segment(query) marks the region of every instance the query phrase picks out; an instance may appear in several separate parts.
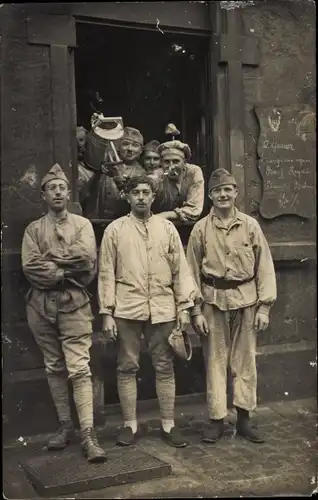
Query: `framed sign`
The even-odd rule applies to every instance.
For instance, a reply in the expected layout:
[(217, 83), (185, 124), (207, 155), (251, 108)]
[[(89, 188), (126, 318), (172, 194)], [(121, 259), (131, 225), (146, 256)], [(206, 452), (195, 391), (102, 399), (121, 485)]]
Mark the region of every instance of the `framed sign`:
[(270, 219), (283, 215), (291, 214), (306, 218), (314, 218), (316, 197), (315, 190), (316, 156), (316, 112), (308, 106), (296, 104), (282, 107), (256, 107), (255, 111), (260, 124), (260, 133), (257, 150), (259, 159), (258, 167), (263, 180), (263, 193), (260, 205), (260, 214), (265, 218)]

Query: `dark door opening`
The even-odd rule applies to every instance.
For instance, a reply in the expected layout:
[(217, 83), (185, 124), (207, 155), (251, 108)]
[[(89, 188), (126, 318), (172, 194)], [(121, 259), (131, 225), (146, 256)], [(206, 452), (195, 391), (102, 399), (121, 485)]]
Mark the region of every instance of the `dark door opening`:
[(75, 68), (77, 119), (77, 124), (89, 128), (91, 115), (95, 111), (101, 112), (106, 116), (123, 116), (124, 125), (138, 128), (144, 135), (145, 142), (155, 139), (162, 141), (167, 140), (164, 133), (165, 127), (171, 121), (181, 130), (181, 140), (188, 143), (192, 150), (192, 161), (203, 167), (206, 163), (205, 109), (206, 103), (206, 72), (207, 38), (202, 36), (179, 34), (165, 32), (114, 27), (80, 22), (77, 25), (77, 49), (75, 53)]

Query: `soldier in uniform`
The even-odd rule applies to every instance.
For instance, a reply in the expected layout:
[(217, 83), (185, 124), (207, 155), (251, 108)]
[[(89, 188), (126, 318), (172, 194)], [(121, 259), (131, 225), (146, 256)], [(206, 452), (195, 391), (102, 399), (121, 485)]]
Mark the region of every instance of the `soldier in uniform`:
[(188, 145), (177, 140), (162, 143), (158, 148), (161, 160), (161, 165), (163, 169), (163, 175), (159, 184), (156, 198), (153, 207), (153, 212), (169, 220), (176, 221), (196, 221), (202, 213), (204, 201), (204, 180), (201, 168), (196, 165), (187, 163), (191, 156), (191, 151)]
[(84, 158), (86, 146), (87, 130), (82, 126), (77, 126), (76, 130), (78, 167), (78, 183), (79, 197), (80, 203), (86, 198), (90, 183), (92, 180), (95, 174), (94, 170), (88, 168), (85, 163)]
[(163, 174), (163, 170), (161, 164), (160, 153), (159, 155), (158, 149), (160, 145), (160, 141), (154, 140), (150, 141), (144, 146), (142, 158), (142, 164), (146, 174), (152, 178), (156, 183), (161, 179)]
[(87, 138), (87, 145), (85, 159), (87, 164), (96, 170), (95, 180), (91, 185), (89, 196), (85, 203), (84, 210), (85, 215), (94, 218), (100, 218), (113, 219), (124, 215), (129, 211), (129, 207), (123, 195), (123, 191), (126, 180), (130, 177), (143, 174), (144, 170), (139, 162), (143, 147), (143, 137), (139, 130), (131, 127), (125, 127), (123, 137), (117, 141), (117, 146), (120, 157), (123, 163), (118, 165), (111, 171), (103, 172), (101, 166), (103, 162), (106, 144), (104, 139), (97, 136), (93, 130), (90, 131)]
[(235, 179), (226, 169), (217, 169), (212, 174), (208, 184), (209, 196), (213, 203), (213, 207), (208, 215), (195, 224), (190, 236), (187, 249), (187, 259), (198, 287), (203, 297), (203, 306), (196, 305), (192, 311), (192, 315), (194, 328), (201, 336), (207, 379), (207, 402), (210, 425), (206, 427), (202, 441), (213, 443), (220, 439), (224, 430), (224, 419), (227, 414), (227, 369), (229, 364), (233, 381), (233, 403), (237, 411), (237, 432), (251, 441), (259, 443), (264, 441), (259, 431), (252, 426), (248, 414), (256, 408), (257, 375), (256, 370), (256, 334), (267, 329), (270, 310), (276, 299), (276, 282), (274, 266), (269, 246), (259, 224), (254, 218), (243, 213), (235, 208), (235, 200), (238, 193)]
[(147, 176), (133, 177), (127, 182), (126, 191), (131, 210), (128, 215), (114, 221), (105, 229), (100, 250), (98, 285), (98, 295), (103, 328), (107, 335), (114, 338), (118, 337), (119, 348), (117, 374), (118, 392), (124, 419), (124, 426), (120, 431), (117, 443), (124, 446), (134, 444), (137, 434), (136, 398), (137, 400), (136, 374), (139, 368), (140, 342), (142, 333), (146, 340), (156, 374), (156, 388), (162, 419), (161, 436), (170, 446), (181, 447), (187, 446), (187, 442), (174, 424), (175, 384), (173, 361), (173, 353), (168, 341), (170, 335), (176, 326), (181, 332), (189, 326), (188, 310), (192, 305), (195, 294), (193, 278), (187, 264), (179, 234), (171, 222), (151, 213), (151, 208), (155, 195), (153, 181)]
[(67, 205), (69, 198), (68, 181), (60, 166), (56, 163), (43, 178), (41, 184), (42, 197), (48, 208), (48, 213), (44, 216), (28, 225), (25, 231), (22, 244), (22, 265), (24, 273), (31, 285), (27, 298), (27, 320), (35, 340), (42, 351), (48, 383), (61, 426), (56, 434), (52, 436), (48, 443), (48, 448), (54, 450), (65, 448), (75, 434), (71, 416), (68, 386), (68, 379), (72, 381), (74, 398), (81, 430), (83, 451), (89, 462), (97, 462), (106, 460), (105, 451), (99, 445), (93, 427), (93, 400), (91, 374), (89, 365), (90, 357), (89, 353), (92, 341), (92, 316), (90, 302), (86, 287), (96, 275), (96, 246), (95, 237), (91, 223), (83, 217), (68, 212)]

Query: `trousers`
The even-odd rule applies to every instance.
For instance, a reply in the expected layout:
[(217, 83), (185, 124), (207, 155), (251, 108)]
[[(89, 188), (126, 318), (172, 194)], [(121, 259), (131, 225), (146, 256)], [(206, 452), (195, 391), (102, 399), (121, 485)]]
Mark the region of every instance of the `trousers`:
[(207, 402), (209, 419), (223, 419), (227, 414), (227, 380), (228, 368), (232, 377), (233, 385), (233, 405), (249, 411), (255, 410), (256, 406), (257, 374), (256, 369), (256, 334), (254, 330), (254, 323), (256, 311), (256, 305), (236, 310), (222, 311), (215, 306), (204, 303), (202, 311), (209, 326), (209, 335), (201, 338), (204, 359), (206, 370)]
[(118, 392), (124, 419), (126, 421), (136, 420), (136, 405), (137, 399), (136, 374), (139, 369), (139, 364), (141, 340), (141, 336), (143, 333), (156, 375), (156, 389), (162, 419), (174, 419), (175, 389), (175, 381), (173, 361), (173, 352), (171, 347), (168, 342), (168, 338), (174, 327), (175, 321), (157, 324), (153, 324), (149, 321), (139, 321), (116, 318), (118, 333), (119, 349), (117, 363), (117, 374)]
[(92, 341), (90, 304), (86, 304), (81, 308), (69, 313), (57, 313), (56, 320), (54, 324), (49, 321), (38, 313), (32, 306), (27, 305), (27, 315), (28, 323), (34, 338), (43, 353), (45, 369), (47, 374), (56, 373), (67, 372), (69, 378), (72, 379), (81, 376), (91, 376), (89, 365), (90, 356), (89, 352)]
[(31, 306), (27, 304), (27, 317), (29, 326), (36, 342), (42, 351), (48, 383), (60, 422), (71, 420), (67, 379), (72, 380), (74, 399), (76, 406), (81, 429), (93, 426), (93, 412), (91, 371), (89, 365), (92, 340), (91, 309), (89, 303), (76, 310), (68, 313), (62, 313), (56, 312), (56, 320), (53, 322), (42, 316)]

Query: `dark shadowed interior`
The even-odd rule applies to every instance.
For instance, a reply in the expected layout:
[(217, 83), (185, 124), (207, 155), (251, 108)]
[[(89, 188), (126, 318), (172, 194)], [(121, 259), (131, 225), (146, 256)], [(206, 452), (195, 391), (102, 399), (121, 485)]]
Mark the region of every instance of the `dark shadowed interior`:
[(163, 142), (166, 138), (164, 132), (165, 126), (171, 121), (181, 130), (181, 139), (189, 143), (193, 153), (193, 161), (202, 164), (206, 163), (202, 152), (206, 149), (205, 138), (205, 120), (206, 68), (207, 38), (200, 36), (168, 33), (164, 29), (164, 34), (158, 30), (143, 30), (113, 27), (87, 23), (77, 23), (77, 48), (75, 52), (75, 65), (77, 116), (77, 124), (89, 127), (91, 114), (95, 111), (101, 112), (106, 116), (122, 116), (125, 125), (135, 127), (141, 130), (146, 141), (156, 139)]

